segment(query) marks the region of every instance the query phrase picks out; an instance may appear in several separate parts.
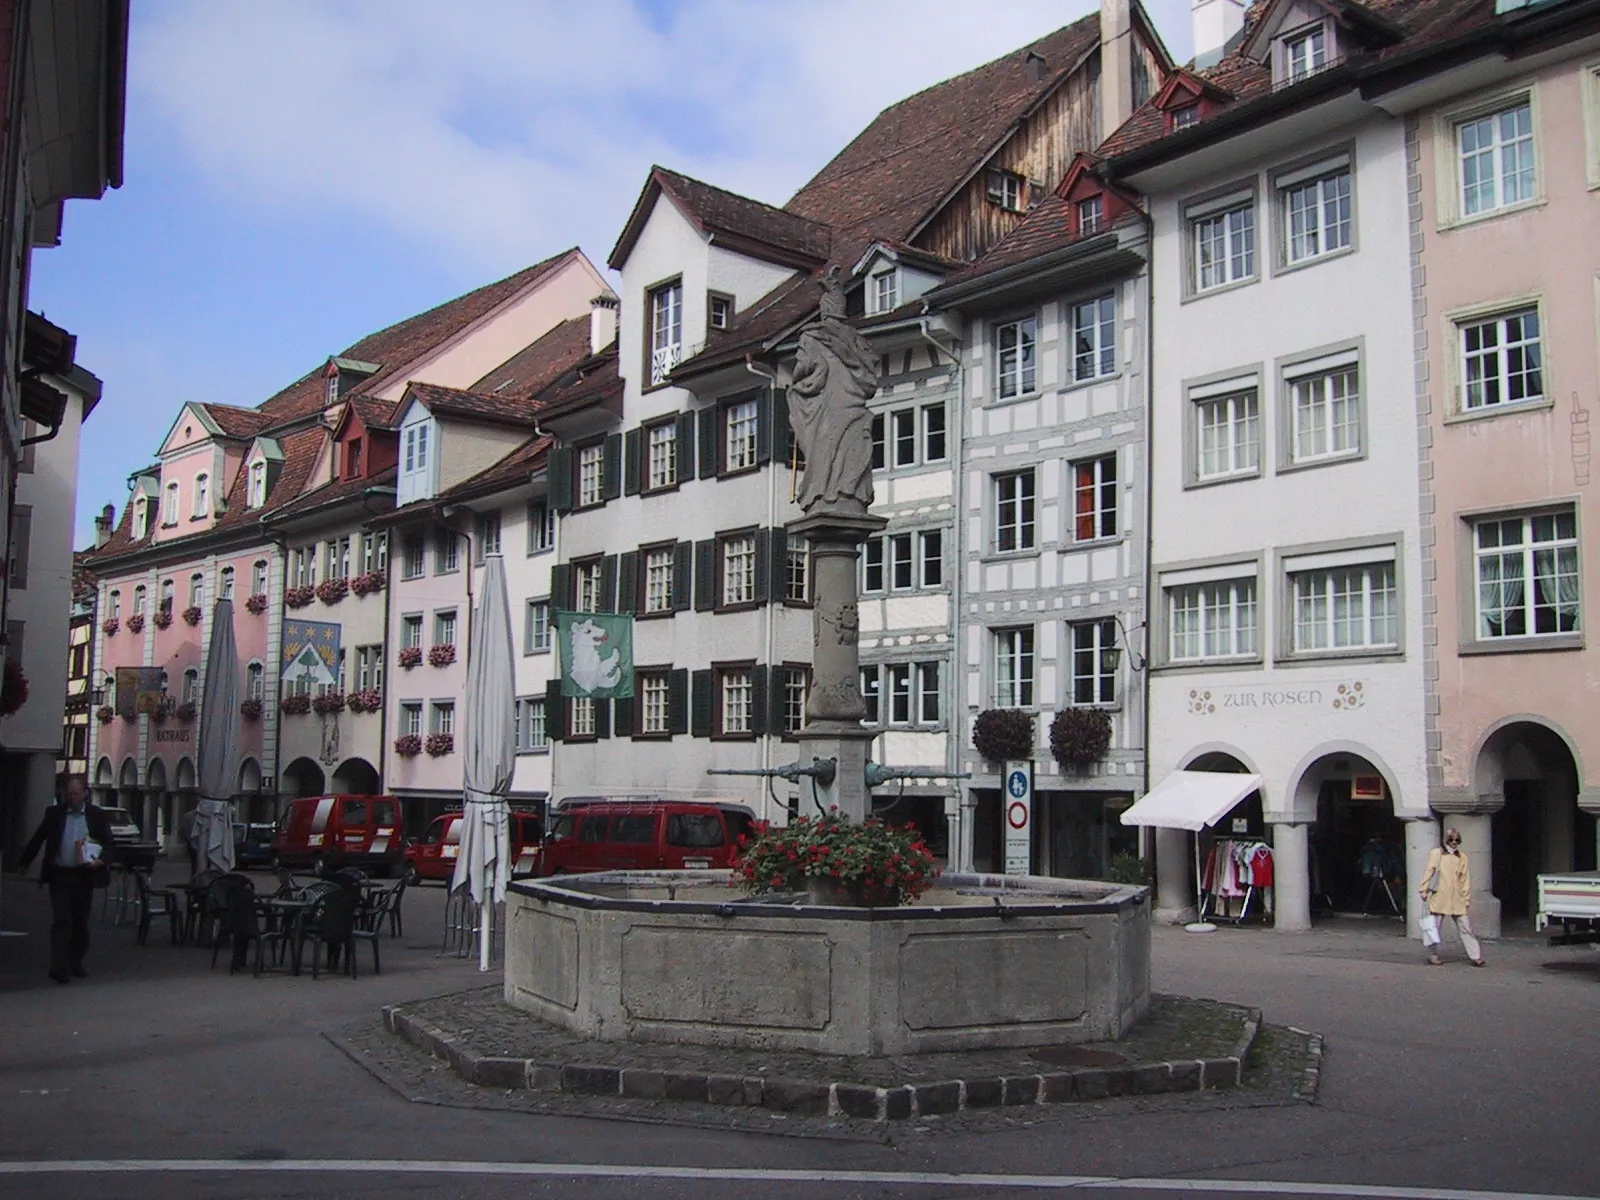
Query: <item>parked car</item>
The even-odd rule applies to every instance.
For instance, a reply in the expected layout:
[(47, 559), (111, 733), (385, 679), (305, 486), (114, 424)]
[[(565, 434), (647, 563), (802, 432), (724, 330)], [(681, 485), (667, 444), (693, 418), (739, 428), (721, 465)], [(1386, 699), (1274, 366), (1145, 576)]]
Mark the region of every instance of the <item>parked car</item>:
[(318, 874), (327, 874), (349, 865), (387, 877), (402, 865), (405, 840), (401, 829), (399, 800), (392, 796), (339, 795), (295, 798), (279, 822), (272, 846), (272, 865), (292, 868), (310, 868)]
[[(407, 845), (404, 854), (409, 879), (413, 882), (424, 880), (448, 881), (452, 877), (459, 852), (462, 812), (450, 812), (434, 818), (423, 836)], [(543, 821), (538, 813), (514, 810), (510, 814), (508, 833), (513, 863), (512, 878), (534, 875), (543, 833)]]
[(146, 841), (139, 826), (125, 809), (118, 807), (110, 807), (103, 810), (108, 818), (114, 845), (138, 844)]
[(237, 867), (262, 867), (270, 864), (273, 856), (273, 842), (276, 828), (271, 824), (235, 822), (233, 826), (235, 861)]
[(713, 869), (729, 867), (738, 841), (751, 827), (756, 815), (746, 806), (710, 801), (582, 801), (563, 806), (554, 814), (535, 869), (540, 876), (608, 870)]

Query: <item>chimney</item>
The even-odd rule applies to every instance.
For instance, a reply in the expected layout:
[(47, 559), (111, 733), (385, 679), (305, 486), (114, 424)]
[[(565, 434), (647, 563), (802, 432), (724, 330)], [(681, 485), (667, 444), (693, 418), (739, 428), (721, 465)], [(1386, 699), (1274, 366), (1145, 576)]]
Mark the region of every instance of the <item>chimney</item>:
[(1100, 105), (1101, 117), (1099, 139), (1104, 141), (1131, 116), (1133, 104), (1133, 59), (1134, 49), (1131, 25), (1130, 0), (1102, 0), (1100, 11)]
[(1246, 4), (1241, 0), (1192, 0), (1192, 22), (1194, 65), (1197, 70), (1214, 65), (1223, 58), (1228, 43), (1238, 35), (1243, 28)]
[(619, 301), (617, 297), (608, 293), (603, 293), (591, 299), (590, 322), (590, 353), (598, 353), (609, 345), (616, 339)]
[(95, 530), (95, 548), (100, 548), (110, 539), (114, 526), (114, 506), (108, 503), (94, 522)]

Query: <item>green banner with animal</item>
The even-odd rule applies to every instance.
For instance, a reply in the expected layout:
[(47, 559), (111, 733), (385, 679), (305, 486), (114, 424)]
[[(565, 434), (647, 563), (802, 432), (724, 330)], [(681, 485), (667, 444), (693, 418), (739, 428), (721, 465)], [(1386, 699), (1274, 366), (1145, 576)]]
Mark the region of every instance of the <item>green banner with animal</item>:
[(633, 618), (627, 615), (558, 612), (554, 618), (560, 648), (562, 696), (572, 698), (619, 699), (634, 696)]

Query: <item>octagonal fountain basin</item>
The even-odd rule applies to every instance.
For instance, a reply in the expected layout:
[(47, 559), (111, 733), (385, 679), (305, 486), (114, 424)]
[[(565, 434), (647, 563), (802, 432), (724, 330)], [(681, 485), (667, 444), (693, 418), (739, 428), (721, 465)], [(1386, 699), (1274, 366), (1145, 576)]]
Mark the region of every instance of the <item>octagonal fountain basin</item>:
[(600, 1040), (685, 1043), (851, 1055), (879, 1055), (1099, 1041), (1120, 1037), (1149, 1007), (1150, 916), (1145, 887), (1045, 877), (947, 874), (913, 906), (871, 909), (814, 905), (801, 896), (746, 898), (722, 871), (618, 872), (514, 883), (507, 894), (505, 997), (508, 1004), (551, 1023)]

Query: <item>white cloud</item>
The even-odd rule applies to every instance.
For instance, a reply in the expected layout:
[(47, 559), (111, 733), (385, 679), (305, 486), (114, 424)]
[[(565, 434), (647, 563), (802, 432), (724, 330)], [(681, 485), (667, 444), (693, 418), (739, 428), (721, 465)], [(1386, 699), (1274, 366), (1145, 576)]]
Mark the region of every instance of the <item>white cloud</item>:
[[(652, 161), (779, 204), (882, 109), (907, 94), (1007, 52), (1091, 10), (1088, 0), (1011, 0), (1002, 6), (950, 0), (685, 0), (655, 14), (625, 0), (344, 0), (276, 0), (272, 5), (173, 0), (139, 8), (131, 59), (133, 104), (146, 106), (218, 190), (238, 205), (305, 214), (306, 219), (378, 222), (470, 283), (578, 242), (598, 260), (608, 251)], [(1187, 33), (1184, 0), (1161, 0), (1152, 7), (1166, 34)]]

